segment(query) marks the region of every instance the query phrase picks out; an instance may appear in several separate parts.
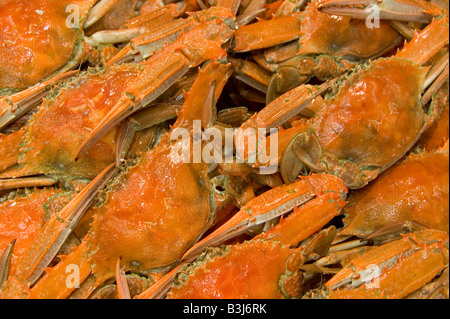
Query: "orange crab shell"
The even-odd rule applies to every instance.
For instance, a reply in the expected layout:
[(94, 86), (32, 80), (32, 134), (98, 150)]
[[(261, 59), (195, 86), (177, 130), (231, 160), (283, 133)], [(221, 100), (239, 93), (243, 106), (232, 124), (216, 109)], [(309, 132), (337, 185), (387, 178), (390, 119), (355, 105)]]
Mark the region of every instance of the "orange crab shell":
[(319, 0), (317, 1), (311, 1), (302, 13), (300, 36), (299, 42), (300, 48), (298, 54), (308, 54), (325, 53), (331, 56), (356, 56), (362, 58), (368, 58), (377, 52), (381, 48), (387, 48), (400, 40), (400, 35), (387, 21), (380, 21), (379, 27), (371, 29), (366, 26), (366, 21), (362, 20), (353, 19), (349, 17), (326, 14), (318, 10), (319, 6), (327, 0)]
[(0, 53), (0, 88), (25, 89), (48, 77), (65, 65), (73, 58), (76, 42), (80, 35), (80, 30), (67, 25), (67, 20), (70, 13), (65, 11), (68, 4), (76, 5), (81, 19), (96, 1), (92, 0), (48, 0), (44, 1), (38, 0), (9, 0), (1, 2), (0, 7)]
[(180, 272), (176, 279), (173, 287), (167, 297), (171, 299), (232, 299), (236, 298), (255, 299), (281, 299), (285, 297), (284, 293), (290, 293), (299, 294), (301, 275), (292, 277), (287, 280), (282, 280), (284, 292), (279, 288), (279, 282), (284, 276), (287, 269), (295, 272), (295, 263), (300, 262), (302, 258), (295, 258), (297, 250), (276, 242), (261, 240), (255, 240), (240, 244), (213, 249), (205, 253), (194, 263)]
[(34, 241), (38, 236), (39, 231), (46, 220), (59, 211), (68, 203), (72, 194), (52, 188), (50, 189), (36, 189), (32, 190), (27, 194), (18, 194), (12, 198), (0, 203), (0, 252), (3, 252), (6, 248), (14, 239), (16, 240), (13, 248), (13, 252), (10, 264), (9, 275), (14, 277), (16, 265), (26, 253)]
[(383, 173), (374, 181), (366, 187), (352, 193), (349, 197), (349, 202), (342, 212), (347, 216), (344, 220), (345, 228), (340, 232), (344, 235), (355, 235), (361, 237), (365, 236), (382, 227), (401, 222), (414, 221), (431, 228), (449, 232), (449, 184), (448, 177), (449, 171), (448, 164), (449, 160), (447, 152), (412, 154), (402, 161)]
[[(209, 181), (205, 175), (205, 165), (199, 164), (175, 163), (172, 158), (170, 145), (161, 145), (143, 155), (137, 165), (129, 168), (127, 172), (118, 178), (113, 184), (104, 204), (97, 208), (93, 208), (96, 212), (92, 226), (92, 230), (86, 237), (90, 251), (97, 251), (89, 258), (97, 270), (107, 277), (114, 275), (117, 258), (121, 257), (121, 263), (129, 270), (146, 270), (170, 265), (178, 260), (179, 256), (196, 240), (198, 235), (205, 231), (211, 217)], [(182, 184), (175, 183), (182, 180)]]
[(312, 157), (323, 161), (314, 163), (319, 171), (323, 170), (329, 173), (343, 165), (340, 161), (345, 160), (359, 169), (346, 176), (344, 170), (336, 172), (346, 181), (346, 185), (352, 188), (358, 188), (363, 186), (403, 156), (414, 144), (419, 138), (424, 120), (424, 114), (420, 101), (420, 92), (427, 70), (403, 59), (389, 58), (376, 60), (357, 68), (338, 85), (338, 92), (332, 97), (325, 99), (325, 106), (317, 113), (307, 134), (317, 137), (324, 154), (316, 152)]
[(124, 90), (140, 71), (138, 66), (120, 65), (122, 66), (112, 66), (100, 71), (93, 69), (62, 87), (56, 90), (56, 97), (49, 96), (44, 100), (43, 104), (28, 125), (22, 142), (21, 153), (19, 164), (22, 165), (18, 175), (26, 175), (43, 173), (48, 174), (54, 173), (58, 174), (93, 178), (115, 160), (115, 143), (118, 128), (113, 129), (84, 154), (75, 161), (77, 148), (96, 125), (121, 97)]

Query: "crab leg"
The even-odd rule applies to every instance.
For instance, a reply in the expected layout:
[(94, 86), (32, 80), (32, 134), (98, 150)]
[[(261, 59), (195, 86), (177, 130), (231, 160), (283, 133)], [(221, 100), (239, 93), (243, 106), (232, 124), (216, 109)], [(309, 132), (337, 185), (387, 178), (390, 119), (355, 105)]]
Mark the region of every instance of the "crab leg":
[[(426, 229), (425, 230), (405, 235), (399, 240), (388, 243), (370, 250), (354, 260), (325, 284), (331, 291), (327, 298), (341, 298), (352, 297), (361, 298), (366, 297), (402, 298), (415, 291), (430, 281), (446, 267), (449, 259), (448, 250), (448, 234), (442, 231)], [(337, 289), (345, 284), (351, 282), (354, 289)], [(372, 279), (369, 277), (373, 274)]]
[(116, 268), (116, 280), (119, 299), (131, 299), (130, 293), (127, 281), (125, 274), (120, 268), (120, 257), (117, 261)]
[(35, 177), (26, 177), (18, 179), (0, 179), (0, 190), (4, 190), (20, 188), (33, 187), (38, 187), (51, 186), (57, 183), (57, 179), (47, 176), (37, 176)]
[(220, 7), (224, 7), (228, 8), (236, 15), (237, 12), (241, 3), (241, 0), (218, 0), (216, 4), (216, 6)]
[[(297, 210), (292, 217), (293, 223), (283, 223), (283, 226), (277, 227), (266, 235), (261, 236), (265, 238), (278, 237), (283, 240), (282, 232), (286, 231), (288, 239), (284, 238), (285, 242), (290, 244), (294, 241), (304, 239), (322, 227), (325, 223), (333, 218), (345, 204), (340, 196), (346, 193), (347, 189), (342, 183), (340, 179), (330, 175), (310, 175), (312, 176), (303, 177), (298, 181), (289, 185), (282, 185), (272, 189), (252, 200), (237, 213), (226, 223), (208, 236), (203, 239), (184, 254), (182, 258), (184, 260), (192, 258), (196, 256), (209, 246), (214, 246), (245, 232), (251, 228), (283, 215), (298, 206), (305, 205), (305, 208)], [(333, 207), (325, 209), (321, 212), (324, 215), (319, 218), (316, 204), (314, 202), (319, 198), (324, 198), (324, 193), (329, 193), (332, 198), (328, 198)], [(304, 231), (297, 235), (290, 228), (298, 221), (302, 223), (307, 220)], [(304, 228), (296, 225), (296, 230)], [(294, 236), (291, 238), (289, 234)]]
[(110, 30), (98, 31), (85, 40), (91, 45), (108, 44), (113, 44), (123, 42), (128, 42), (140, 35), (151, 30), (153, 30), (162, 24), (165, 24), (180, 16), (179, 4), (169, 4), (147, 14), (139, 16), (129, 21), (125, 26), (118, 30)]
[(150, 127), (174, 118), (177, 116), (177, 112), (181, 109), (181, 105), (174, 104), (168, 106), (165, 102), (148, 108), (138, 112), (128, 118), (126, 122), (122, 127), (117, 138), (116, 159), (116, 166), (119, 167), (121, 162), (125, 159), (126, 154), (127, 154), (137, 132), (144, 130)]
[(351, 16), (356, 19), (365, 19), (372, 13), (370, 6), (375, 5), (379, 8), (380, 19), (407, 21), (411, 21), (423, 23), (427, 23), (431, 22), (432, 17), (444, 13), (444, 9), (432, 2), (408, 0), (384, 0), (380, 1), (368, 0), (330, 0), (320, 5), (319, 9), (323, 12), (331, 14)]
[[(78, 194), (59, 214), (58, 216), (54, 215), (46, 222), (38, 239), (33, 244), (16, 269), (16, 277), (22, 282), (27, 282), (34, 283), (40, 276), (49, 263), (54, 257), (83, 214), (97, 192), (115, 172), (112, 165), (111, 165)], [(63, 223), (59, 222), (62, 220), (66, 221)]]
[(128, 116), (143, 108), (150, 103), (160, 95), (170, 86), (179, 79), (191, 68), (199, 65), (208, 60), (217, 60), (226, 56), (226, 52), (221, 48), (221, 44), (225, 43), (231, 36), (234, 32), (220, 19), (215, 19), (201, 24), (192, 30), (188, 32), (181, 38), (155, 56), (148, 60), (143, 65), (144, 69), (137, 80), (126, 89), (121, 100), (117, 103), (91, 133), (89, 137), (79, 149), (78, 154), (83, 153), (111, 128)]
[(16, 240), (14, 239), (7, 247), (3, 252), (1, 256), (0, 257), (0, 288), (2, 288), (3, 284), (6, 280), (8, 276), (10, 260), (11, 260), (11, 256), (14, 245)]
[(212, 7), (209, 9), (193, 13), (188, 18), (172, 20), (162, 24), (162, 21), (150, 30), (142, 34), (134, 39), (115, 55), (107, 64), (128, 62), (133, 60), (136, 62), (146, 59), (165, 46), (169, 45), (177, 40), (183, 32), (186, 32), (192, 29), (199, 24), (215, 17), (229, 18), (233, 17), (232, 13), (227, 9), (219, 7)]
[(234, 65), (236, 72), (236, 78), (241, 81), (261, 92), (266, 93), (270, 80), (271, 74), (257, 64), (247, 60), (237, 59), (230, 59), (230, 62)]
[(40, 103), (41, 100), (50, 86), (60, 81), (76, 75), (79, 71), (75, 70), (57, 75), (52, 78), (23, 91), (17, 93), (8, 97), (4, 97), (0, 98), (0, 130), (15, 121), (27, 112), (33, 107)]
[(9, 167), (17, 163), (19, 155), (19, 150), (23, 136), (25, 132), (22, 128), (21, 130), (15, 131), (8, 135), (0, 134), (0, 172)]
[[(236, 52), (245, 52), (253, 50), (271, 47), (278, 44), (291, 41), (299, 37), (300, 25), (300, 18), (299, 14), (294, 14), (292, 15), (276, 18), (269, 20), (262, 20), (258, 22), (243, 26), (236, 30), (234, 38), (236, 43), (234, 50)], [(278, 31), (283, 29), (283, 32)]]
[(255, 136), (259, 128), (276, 128), (287, 122), (290, 119), (301, 112), (316, 98), (325, 92), (336, 80), (331, 80), (319, 86), (303, 85), (295, 88), (274, 100), (244, 123), (241, 126), (236, 135), (236, 149), (240, 157), (246, 160), (252, 153), (252, 151), (248, 149), (245, 137)]
[(93, 6), (89, 12), (84, 23), (83, 27), (86, 29), (92, 25), (105, 15), (119, 0), (101, 0)]
[(420, 65), (427, 61), (436, 54), (442, 48), (448, 43), (449, 39), (448, 31), (449, 25), (449, 17), (447, 16), (434, 21), (421, 31), (419, 36), (414, 37), (411, 41), (407, 42), (405, 45), (395, 56), (399, 58), (407, 59), (416, 64)]

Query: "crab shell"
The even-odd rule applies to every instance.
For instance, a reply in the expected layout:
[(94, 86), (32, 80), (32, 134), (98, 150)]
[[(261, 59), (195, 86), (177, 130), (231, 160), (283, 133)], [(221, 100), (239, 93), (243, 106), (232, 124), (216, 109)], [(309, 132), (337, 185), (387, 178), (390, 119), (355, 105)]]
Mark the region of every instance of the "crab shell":
[(298, 287), (301, 287), (302, 274), (296, 270), (303, 260), (301, 256), (301, 249), (293, 249), (276, 241), (256, 240), (245, 242), (241, 244), (209, 249), (199, 257), (197, 261), (181, 270), (175, 279), (174, 285), (166, 297), (170, 299), (242, 299), (279, 299), (298, 296), (301, 292)]
[(79, 53), (80, 44), (78, 40), (82, 35), (82, 28), (68, 27), (67, 22), (70, 11), (65, 12), (68, 5), (75, 5), (78, 10), (81, 25), (91, 7), (95, 4), (96, 0), (48, 0), (44, 1), (38, 0), (7, 0), (0, 3), (0, 37), (2, 44), (0, 48), (0, 88), (19, 90), (25, 89), (37, 83), (42, 79), (47, 78), (72, 61)]
[(117, 128), (112, 129), (109, 133), (89, 149), (87, 153), (83, 154), (75, 161), (77, 149), (96, 125), (106, 114), (115, 103), (120, 99), (125, 88), (135, 77), (139, 72), (139, 67), (130, 65), (108, 67), (104, 69), (90, 69), (79, 77), (64, 84), (57, 88), (43, 100), (43, 104), (27, 125), (25, 133), (21, 143), (18, 176), (24, 176), (36, 174), (54, 174), (65, 177), (79, 177), (94, 178), (106, 167), (114, 162)]
[(15, 275), (16, 266), (26, 254), (28, 250), (37, 237), (45, 221), (62, 209), (70, 200), (72, 196), (72, 192), (66, 192), (60, 189), (51, 188), (45, 189), (35, 189), (12, 193), (0, 203), (0, 252), (3, 252), (8, 245), (15, 239), (15, 242), (10, 263), (9, 273), (10, 277)]
[(335, 86), (335, 93), (324, 100), (324, 105), (312, 120), (309, 129), (296, 137), (295, 154), (314, 171), (334, 174), (342, 178), (348, 188), (361, 188), (402, 157), (413, 146), (420, 136), (424, 122), (424, 113), (420, 100), (421, 90), (427, 70), (405, 59), (395, 58), (382, 58), (367, 63), (356, 68)]
[(348, 17), (327, 14), (319, 11), (319, 6), (327, 0), (319, 0), (317, 1), (311, 1), (304, 10), (301, 17), (301, 26), (299, 42), (299, 55), (318, 54), (322, 53), (334, 57), (349, 57), (368, 58), (389, 47), (399, 39), (399, 33), (385, 21), (380, 21), (380, 27), (369, 29), (364, 20), (359, 20)]
[(101, 272), (98, 281), (114, 276), (116, 260), (120, 257), (122, 265), (128, 270), (138, 272), (145, 270), (168, 266), (177, 261), (184, 251), (205, 231), (211, 220), (212, 210), (210, 199), (211, 190), (207, 172), (207, 164), (176, 163), (172, 157), (170, 144), (163, 142), (158, 147), (141, 155), (137, 165), (128, 168), (127, 172), (118, 177), (110, 187), (105, 202), (94, 210), (94, 218), (91, 231), (86, 238), (88, 250), (94, 252), (89, 259), (94, 266), (94, 272)]
[(445, 141), (449, 139), (449, 85), (448, 80), (441, 88), (433, 97), (431, 105), (431, 108), (438, 110), (439, 115), (436, 120), (430, 126), (421, 136), (417, 144), (417, 145), (425, 150), (430, 151), (436, 150), (443, 145)]
[(449, 231), (449, 183), (448, 179), (449, 169), (448, 144), (447, 150), (432, 152), (423, 152), (419, 154), (412, 154), (383, 173), (374, 181), (364, 188), (353, 192), (349, 197), (349, 202), (342, 212), (347, 216), (344, 220), (345, 227), (340, 234), (347, 235), (355, 235), (359, 237), (363, 237), (382, 227), (392, 224), (413, 221), (430, 228)]

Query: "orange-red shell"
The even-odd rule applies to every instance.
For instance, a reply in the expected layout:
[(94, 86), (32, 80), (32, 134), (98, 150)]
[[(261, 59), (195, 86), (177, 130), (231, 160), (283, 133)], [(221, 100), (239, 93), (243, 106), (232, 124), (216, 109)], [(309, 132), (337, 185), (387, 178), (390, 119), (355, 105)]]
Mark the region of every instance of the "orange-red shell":
[(70, 194), (54, 189), (35, 189), (26, 195), (18, 195), (11, 199), (6, 200), (0, 204), (0, 252), (3, 252), (10, 243), (15, 239), (9, 272), (10, 275), (14, 275), (16, 266), (27, 252), (36, 238), (38, 238), (41, 228), (45, 222), (51, 215), (56, 213), (64, 207), (70, 199)]
[(0, 2), (0, 48), (0, 88), (24, 89), (35, 84), (44, 78), (48, 77), (62, 67), (72, 59), (76, 42), (80, 35), (78, 30), (67, 24), (70, 13), (66, 8), (68, 4), (77, 5), (80, 20), (95, 2), (94, 0), (48, 0), (44, 1), (38, 0), (5, 0)]
[(426, 71), (406, 60), (390, 58), (376, 60), (348, 77), (339, 91), (333, 98), (325, 100), (326, 104), (317, 115), (312, 126), (323, 148), (340, 159), (345, 159), (355, 162), (359, 167), (370, 166), (384, 168), (388, 167), (403, 156), (417, 140), (420, 135), (423, 123), (423, 111), (420, 102), (420, 94)]
[(351, 193), (348, 204), (342, 212), (347, 216), (344, 220), (345, 226), (341, 234), (361, 236), (367, 235), (379, 228), (392, 224), (410, 221), (414, 221), (431, 228), (449, 231), (449, 182), (448, 178), (449, 170), (448, 166), (449, 162), (448, 150), (446, 154), (439, 152), (433, 153), (411, 154), (405, 159), (383, 173), (374, 181), (364, 188)]
[(322, 53), (336, 57), (352, 56), (362, 58), (369, 58), (372, 56), (384, 51), (400, 40), (400, 36), (396, 30), (385, 21), (380, 21), (380, 26), (371, 29), (367, 27), (365, 20), (359, 20), (344, 16), (332, 15), (319, 11), (317, 7), (327, 0), (315, 0), (310, 2), (302, 13), (301, 18), (301, 24), (299, 44), (300, 46), (299, 54), (317, 54)]
[(57, 89), (55, 97), (47, 97), (40, 108), (28, 125), (22, 142), (20, 163), (22, 167), (19, 173), (20, 176), (40, 173), (49, 174), (54, 173), (62, 175), (77, 176), (93, 178), (115, 160), (115, 144), (117, 127), (112, 130), (75, 161), (78, 148), (87, 137), (91, 131), (103, 118), (121, 97), (126, 87), (139, 73), (139, 67), (122, 65), (110, 67), (101, 71), (90, 70), (87, 74), (68, 83), (63, 87)]
[(258, 240), (246, 242), (242, 244), (218, 248), (205, 257), (205, 261), (198, 262), (194, 269), (188, 272), (186, 279), (175, 284), (167, 298), (190, 299), (261, 299), (280, 299), (284, 297), (279, 285), (280, 277), (285, 273), (287, 260), (293, 252), (288, 247), (276, 242)]

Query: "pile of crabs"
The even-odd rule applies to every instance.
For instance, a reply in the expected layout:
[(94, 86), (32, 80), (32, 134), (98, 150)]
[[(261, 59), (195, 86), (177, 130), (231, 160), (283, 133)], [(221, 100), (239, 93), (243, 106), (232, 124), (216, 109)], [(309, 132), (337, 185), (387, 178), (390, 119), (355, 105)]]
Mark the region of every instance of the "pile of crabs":
[[(449, 141), (449, 31), (448, 1), (428, 0), (182, 0), (0, 0), (0, 298), (449, 298)], [(222, 133), (233, 130), (231, 149), (205, 134), (212, 131)], [(183, 161), (176, 154), (194, 155), (195, 146), (203, 154), (212, 154), (213, 160)], [(253, 160), (275, 148), (269, 161)], [(177, 130), (188, 134), (172, 138)]]

